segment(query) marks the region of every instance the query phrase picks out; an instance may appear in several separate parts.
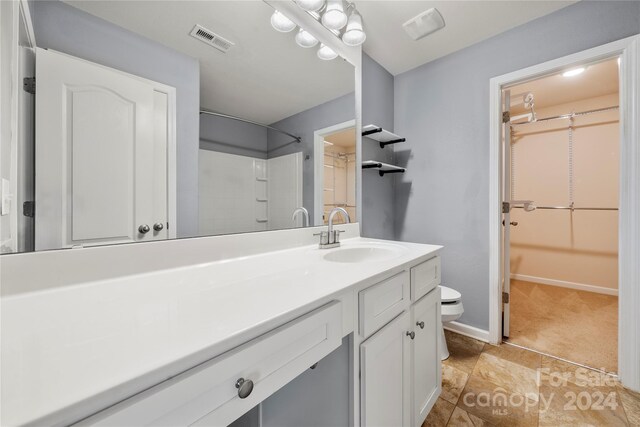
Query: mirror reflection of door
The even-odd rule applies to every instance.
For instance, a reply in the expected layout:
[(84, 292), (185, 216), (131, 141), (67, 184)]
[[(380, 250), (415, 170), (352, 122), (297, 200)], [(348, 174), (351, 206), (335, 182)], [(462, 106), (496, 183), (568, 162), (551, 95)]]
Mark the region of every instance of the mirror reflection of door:
[(36, 118), (35, 246), (38, 250), (162, 239), (169, 237), (167, 169), (169, 95), (158, 84), (99, 65), (50, 50), (36, 49)]

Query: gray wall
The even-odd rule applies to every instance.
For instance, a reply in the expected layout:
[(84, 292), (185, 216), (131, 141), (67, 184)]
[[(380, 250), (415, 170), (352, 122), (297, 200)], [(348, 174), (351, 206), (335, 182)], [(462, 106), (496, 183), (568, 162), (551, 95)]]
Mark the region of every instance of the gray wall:
[(302, 151), (304, 155), (303, 172), (303, 202), (310, 215), (310, 221), (313, 225), (314, 201), (314, 163), (313, 159), (314, 143), (314, 132), (320, 129), (355, 119), (355, 93), (351, 93), (296, 114), (271, 125), (303, 138), (301, 143), (292, 142), (290, 137), (271, 130), (268, 131), (268, 157), (271, 158)]
[(36, 38), (39, 47), (52, 49), (175, 87), (177, 95), (177, 233), (180, 237), (198, 234), (198, 198), (199, 94), (200, 81), (199, 76), (199, 64), (197, 60), (58, 1), (36, 1), (30, 3)]
[(202, 114), (200, 117), (200, 148), (208, 150), (263, 159), (267, 159), (267, 128), (260, 126), (231, 119)]
[(336, 427), (349, 425), (349, 349), (352, 344), (350, 340), (351, 335), (342, 339), (342, 345), (320, 361), (315, 369), (308, 369), (277, 392), (264, 401), (262, 407), (262, 427)]
[[(394, 239), (394, 221), (395, 187), (400, 184), (401, 178), (396, 174), (388, 174), (381, 178), (375, 169), (366, 170), (362, 171), (362, 235), (370, 238)], [(362, 84), (363, 90), (362, 101), (362, 126), (373, 124), (390, 131), (394, 131), (394, 79), (392, 75), (367, 55), (363, 53), (362, 66)], [(375, 160), (391, 164), (395, 164), (394, 150), (403, 150), (404, 143), (389, 145), (382, 149), (376, 141), (363, 136), (362, 141), (362, 160)]]
[(458, 289), (462, 292), (465, 309), (461, 322), (487, 330), (489, 323), (489, 216), (489, 78), (640, 33), (640, 2), (599, 2), (583, 1), (559, 11), (397, 76), (395, 80), (395, 130), (409, 140), (404, 146), (411, 151), (406, 159), (408, 171), (396, 188), (396, 237), (402, 240), (445, 245), (442, 256), (443, 268), (443, 284)]

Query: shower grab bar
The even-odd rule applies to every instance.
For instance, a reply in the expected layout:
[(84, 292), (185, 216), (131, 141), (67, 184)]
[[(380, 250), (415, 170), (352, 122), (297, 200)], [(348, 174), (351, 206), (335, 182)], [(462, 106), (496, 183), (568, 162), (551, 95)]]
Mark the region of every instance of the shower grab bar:
[[(620, 208), (598, 207), (582, 207), (560, 206), (535, 206), (535, 210), (539, 209), (552, 210), (584, 210), (605, 211), (618, 211)], [(512, 206), (512, 208), (516, 208), (523, 209), (523, 206)]]

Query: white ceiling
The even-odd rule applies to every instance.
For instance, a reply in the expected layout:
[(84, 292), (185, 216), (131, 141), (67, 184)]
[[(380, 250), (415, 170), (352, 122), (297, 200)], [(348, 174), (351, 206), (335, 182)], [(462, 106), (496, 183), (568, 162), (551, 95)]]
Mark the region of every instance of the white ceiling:
[[(619, 92), (619, 72), (617, 59), (613, 59), (588, 66), (583, 73), (572, 77), (564, 77), (562, 73), (549, 76), (536, 80), (524, 83), (510, 88), (512, 95), (522, 94), (528, 92), (533, 92), (535, 108), (538, 109), (611, 94)], [(524, 106), (520, 105), (512, 109), (512, 114), (519, 114), (525, 112)]]
[[(348, 63), (340, 59), (325, 62), (317, 58), (315, 49), (303, 49), (295, 44), (294, 33), (279, 33), (270, 26), (270, 19), (273, 9), (263, 1), (174, 1), (151, 0), (135, 1), (71, 0), (66, 3), (195, 58), (200, 62), (201, 104), (202, 108), (269, 124), (354, 91), (354, 68)], [(188, 35), (197, 23), (235, 43), (229, 52), (223, 53)]]
[[(540, 1), (522, 0), (500, 1), (409, 1), (394, 0), (378, 1), (355, 0), (356, 5), (363, 17), (367, 39), (364, 45), (364, 51), (394, 75), (407, 71), (418, 66), (466, 47), (569, 5), (577, 1)], [(411, 18), (432, 7), (437, 8), (441, 13), (446, 24), (445, 28), (417, 41), (413, 41), (404, 31), (402, 24)]]
[[(281, 34), (272, 29), (269, 20), (273, 8), (261, 1), (182, 1), (144, 0), (140, 1), (70, 0), (66, 3), (193, 57), (200, 61), (201, 107), (265, 123), (272, 123), (350, 92), (354, 89), (353, 67), (343, 60), (321, 61), (316, 56), (316, 49), (301, 49), (293, 41), (294, 33)], [(357, 0), (356, 4), (363, 16), (367, 38), (364, 51), (394, 75), (428, 62), (566, 6), (575, 1), (398, 1), (394, 0), (378, 1)], [(407, 20), (430, 7), (437, 7), (446, 22), (446, 28), (418, 41), (413, 41), (405, 33), (401, 25)], [(199, 24), (236, 43), (228, 53), (223, 53), (189, 36), (194, 24)]]

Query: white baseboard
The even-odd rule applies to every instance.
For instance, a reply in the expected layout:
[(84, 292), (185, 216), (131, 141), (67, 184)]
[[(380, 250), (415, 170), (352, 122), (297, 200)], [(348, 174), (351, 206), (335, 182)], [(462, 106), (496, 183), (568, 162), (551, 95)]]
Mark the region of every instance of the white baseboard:
[(485, 342), (489, 343), (489, 332), (485, 330), (454, 321), (452, 322), (443, 323), (444, 329)]
[(538, 277), (520, 274), (511, 274), (511, 279), (519, 280), (548, 285), (596, 293), (618, 296), (618, 289), (609, 288), (591, 285), (572, 282), (553, 279), (542, 278)]

